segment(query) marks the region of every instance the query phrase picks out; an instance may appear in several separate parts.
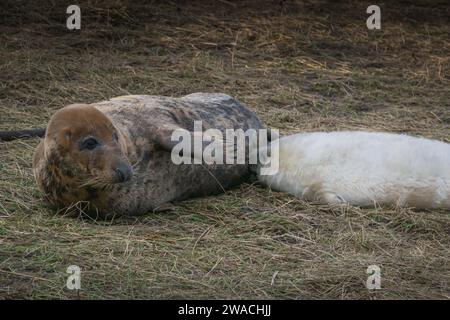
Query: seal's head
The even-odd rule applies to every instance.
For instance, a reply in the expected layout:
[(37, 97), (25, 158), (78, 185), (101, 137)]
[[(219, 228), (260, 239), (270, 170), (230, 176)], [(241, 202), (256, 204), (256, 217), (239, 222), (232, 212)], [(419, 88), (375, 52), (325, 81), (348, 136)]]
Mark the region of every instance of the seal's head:
[(81, 104), (75, 104), (61, 109), (52, 116), (48, 125), (44, 142), (44, 156), (50, 165), (58, 167), (54, 171), (58, 171), (62, 179), (66, 178), (78, 181), (80, 185), (107, 185), (124, 182), (130, 179), (132, 175), (132, 169), (127, 158), (127, 150), (123, 135), (113, 124), (107, 116), (93, 106)]

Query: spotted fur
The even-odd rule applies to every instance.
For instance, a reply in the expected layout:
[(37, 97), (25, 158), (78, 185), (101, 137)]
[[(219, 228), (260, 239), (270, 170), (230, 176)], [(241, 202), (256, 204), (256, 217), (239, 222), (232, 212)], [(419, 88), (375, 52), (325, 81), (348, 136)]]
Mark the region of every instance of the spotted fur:
[[(193, 165), (186, 164), (176, 165), (172, 163), (170, 151), (170, 137), (173, 130), (181, 128), (192, 131), (194, 120), (203, 121), (203, 129), (213, 128), (218, 129), (225, 133), (226, 129), (259, 129), (264, 127), (255, 114), (232, 97), (222, 94), (196, 93), (180, 98), (138, 95), (117, 97), (107, 101), (85, 105), (70, 105), (56, 112), (50, 120), (45, 137), (36, 150), (33, 163), (35, 176), (39, 189), (43, 191), (49, 202), (60, 208), (72, 207), (79, 202), (88, 203), (89, 211), (107, 214), (139, 215), (157, 208), (167, 202), (202, 196), (217, 194), (246, 180), (250, 174), (249, 165)], [(134, 172), (130, 180), (122, 183), (113, 183), (114, 166), (119, 163), (125, 163), (132, 166)], [(78, 150), (79, 141), (87, 136), (94, 136), (103, 144), (95, 153), (88, 153)], [(97, 183), (89, 183), (93, 178)], [(112, 137), (117, 134), (117, 141)]]

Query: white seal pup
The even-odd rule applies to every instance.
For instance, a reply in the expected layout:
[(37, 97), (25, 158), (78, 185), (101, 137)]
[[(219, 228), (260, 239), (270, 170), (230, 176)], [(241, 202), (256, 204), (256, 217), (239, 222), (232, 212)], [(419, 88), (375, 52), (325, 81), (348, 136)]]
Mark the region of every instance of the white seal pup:
[[(301, 199), (326, 204), (346, 203), (357, 206), (368, 207), (376, 205), (413, 207), (422, 209), (433, 208), (450, 208), (450, 144), (439, 141), (397, 134), (355, 131), (353, 132), (331, 132), (303, 133), (287, 136), (271, 142), (272, 151), (279, 147), (279, 170), (272, 175), (258, 175), (259, 181), (275, 190), (290, 193)], [(260, 156), (266, 154), (267, 150), (261, 149)], [(277, 155), (271, 153), (272, 158)]]

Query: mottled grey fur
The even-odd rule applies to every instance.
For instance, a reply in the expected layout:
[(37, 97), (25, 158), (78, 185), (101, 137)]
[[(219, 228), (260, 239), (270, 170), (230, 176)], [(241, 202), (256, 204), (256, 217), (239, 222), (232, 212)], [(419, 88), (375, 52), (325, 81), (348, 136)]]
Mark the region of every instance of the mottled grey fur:
[(90, 189), (88, 199), (78, 199), (82, 201), (89, 201), (91, 210), (97, 210), (102, 214), (138, 215), (156, 209), (164, 203), (195, 197), (217, 194), (246, 180), (250, 174), (249, 165), (226, 165), (186, 164), (176, 165), (172, 163), (169, 142), (173, 129), (182, 128), (192, 132), (194, 121), (201, 120), (203, 124), (203, 130), (210, 128), (221, 130), (225, 136), (225, 129), (261, 129), (263, 126), (257, 115), (232, 97), (224, 94), (196, 93), (179, 98), (155, 96), (137, 95), (118, 97), (107, 101), (91, 104), (107, 116), (121, 133), (127, 137), (131, 143), (127, 144), (128, 160), (133, 166), (134, 173), (130, 181), (114, 184), (108, 188)]

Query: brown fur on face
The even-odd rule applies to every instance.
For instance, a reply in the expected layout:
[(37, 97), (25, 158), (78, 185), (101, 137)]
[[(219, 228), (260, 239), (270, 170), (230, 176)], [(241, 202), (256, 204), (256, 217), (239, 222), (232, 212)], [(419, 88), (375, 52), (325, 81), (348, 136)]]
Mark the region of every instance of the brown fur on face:
[[(48, 125), (45, 139), (37, 149), (34, 160), (36, 181), (40, 187), (48, 196), (58, 198), (51, 202), (67, 204), (79, 198), (91, 198), (94, 194), (88, 190), (83, 190), (83, 187), (91, 187), (104, 186), (123, 181), (124, 175), (118, 172), (119, 168), (128, 169), (127, 173), (131, 174), (131, 168), (127, 158), (126, 144), (123, 135), (114, 126), (107, 116), (92, 106), (80, 104), (68, 106), (56, 112), (52, 117)], [(88, 139), (98, 142), (93, 149), (88, 149), (84, 143)], [(75, 188), (80, 189), (78, 194), (69, 194), (65, 193), (66, 188), (72, 190)], [(129, 174), (125, 178), (130, 179)]]

